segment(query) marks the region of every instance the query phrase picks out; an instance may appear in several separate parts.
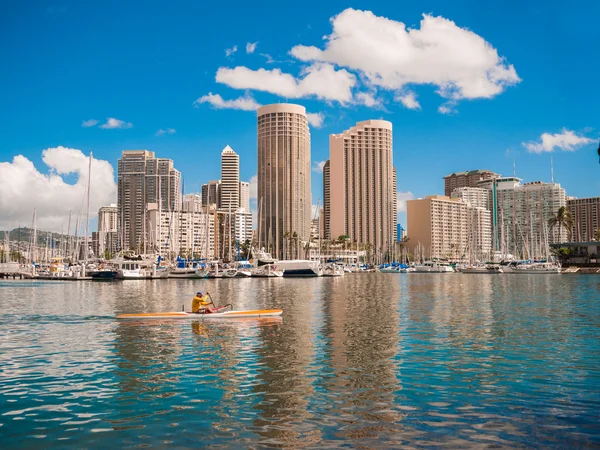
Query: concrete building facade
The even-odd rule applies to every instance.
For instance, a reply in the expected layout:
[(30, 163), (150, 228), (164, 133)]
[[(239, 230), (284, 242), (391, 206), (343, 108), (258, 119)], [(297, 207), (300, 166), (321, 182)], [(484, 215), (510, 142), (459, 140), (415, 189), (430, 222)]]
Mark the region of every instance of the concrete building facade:
[(452, 198), (445, 196), (428, 196), (424, 199), (407, 200), (407, 224), (409, 240), (407, 245), (416, 259), (446, 258), (453, 260), (466, 259), (469, 236), (469, 215), (468, 206), (458, 198)]
[(323, 238), (329, 240), (331, 239), (330, 228), (330, 160), (327, 160), (323, 167), (323, 229), (321, 230), (321, 234)]
[(166, 257), (173, 258), (179, 255), (190, 257), (213, 259), (217, 257), (215, 249), (215, 218), (217, 214), (213, 211), (208, 213), (201, 211), (173, 211), (159, 210), (157, 203), (150, 203), (148, 207), (149, 251), (156, 252)]
[(223, 150), (221, 156), (221, 175), (220, 208), (234, 212), (240, 207), (240, 191), (239, 168), (239, 155), (232, 150), (228, 145)]
[(382, 120), (366, 120), (358, 123), (353, 127), (340, 134), (330, 135), (329, 181), (324, 189), (329, 191), (328, 207), (329, 211), (329, 234), (333, 240), (340, 236), (346, 236), (353, 242), (372, 245), (373, 254), (382, 255), (392, 251), (396, 234), (397, 211), (395, 187), (396, 184), (392, 150), (392, 123)]
[(465, 187), (477, 187), (478, 182), (492, 179), (500, 177), (500, 175), (494, 172), (487, 170), (471, 170), (473, 171), (456, 172), (444, 177), (445, 196), (450, 197), (452, 193), (456, 188)]
[(119, 248), (139, 252), (143, 251), (143, 247), (147, 240), (147, 217), (146, 204), (151, 203), (156, 203), (160, 209), (167, 211), (179, 209), (181, 201), (180, 185), (181, 181), (181, 173), (174, 168), (172, 159), (156, 158), (154, 153), (146, 150), (123, 150), (122, 158), (118, 160), (118, 197), (117, 201), (118, 215), (118, 222)]
[(93, 241), (93, 249), (96, 256), (103, 257), (107, 252), (111, 255), (115, 255), (118, 251), (118, 208), (116, 204), (112, 204), (109, 206), (100, 207), (98, 214), (98, 231)]
[(284, 254), (284, 235), (296, 233), (301, 241), (308, 241), (310, 237), (310, 228), (312, 205), (310, 175), (310, 134), (305, 107), (293, 104), (275, 104), (260, 107), (257, 113), (258, 127), (258, 202), (261, 206), (259, 216), (259, 239), (260, 245), (270, 250), (274, 257), (281, 259), (288, 256)]
[(244, 209), (248, 214), (250, 211), (250, 186), (249, 182), (240, 181), (239, 184), (239, 207)]
[(567, 200), (567, 205), (573, 217), (574, 226), (572, 230), (571, 239), (574, 242), (588, 242), (600, 240), (598, 234), (600, 227), (600, 197), (591, 198), (571, 199)]
[(221, 207), (220, 203), (221, 197), (221, 180), (213, 180), (202, 185), (201, 195), (202, 199), (202, 206), (207, 207), (213, 205), (217, 208)]

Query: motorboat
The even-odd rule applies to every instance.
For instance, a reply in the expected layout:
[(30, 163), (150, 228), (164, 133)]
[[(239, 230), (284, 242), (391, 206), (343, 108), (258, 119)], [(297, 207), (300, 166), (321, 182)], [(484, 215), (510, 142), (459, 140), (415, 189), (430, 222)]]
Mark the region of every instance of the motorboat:
[(339, 264), (333, 263), (327, 263), (323, 268), (322, 272), (322, 276), (329, 277), (333, 277), (344, 276), (345, 271), (343, 266)]
[(446, 261), (434, 260), (429, 260), (431, 261), (426, 261), (421, 264), (414, 265), (415, 273), (447, 273), (454, 272), (454, 270), (450, 264)]

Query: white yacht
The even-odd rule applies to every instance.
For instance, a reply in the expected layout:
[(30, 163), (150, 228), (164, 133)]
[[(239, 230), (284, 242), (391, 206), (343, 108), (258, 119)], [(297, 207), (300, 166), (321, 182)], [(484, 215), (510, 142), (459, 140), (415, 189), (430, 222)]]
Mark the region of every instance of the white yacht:
[(513, 273), (538, 274), (561, 274), (561, 267), (557, 263), (551, 262), (541, 262), (539, 263), (523, 264), (516, 266)]
[(283, 270), (283, 277), (315, 277), (322, 276), (323, 272), (320, 264), (318, 261), (304, 260), (282, 260), (277, 263), (277, 268)]
[(415, 265), (415, 273), (445, 273), (454, 272), (454, 270), (450, 264), (445, 261), (433, 260), (431, 261), (426, 261), (421, 264)]
[(284, 273), (283, 270), (278, 267), (278, 261), (272, 258), (271, 254), (264, 251), (264, 249), (259, 251), (252, 249), (252, 256), (253, 266), (250, 270), (253, 277), (282, 277)]
[(343, 266), (339, 264), (331, 263), (327, 263), (323, 268), (322, 272), (322, 276), (327, 277), (333, 277), (344, 276), (345, 271)]

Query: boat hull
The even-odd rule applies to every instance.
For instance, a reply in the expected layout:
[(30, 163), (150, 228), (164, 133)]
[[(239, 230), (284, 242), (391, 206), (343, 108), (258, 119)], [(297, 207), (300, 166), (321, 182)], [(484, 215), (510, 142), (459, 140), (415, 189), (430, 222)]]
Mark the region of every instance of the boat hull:
[(221, 313), (211, 313), (207, 314), (201, 313), (177, 312), (164, 312), (150, 313), (128, 314), (122, 314), (115, 317), (118, 319), (133, 319), (138, 320), (161, 319), (224, 319), (247, 318), (276, 317), (282, 314), (282, 309), (266, 309), (263, 310), (229, 311)]

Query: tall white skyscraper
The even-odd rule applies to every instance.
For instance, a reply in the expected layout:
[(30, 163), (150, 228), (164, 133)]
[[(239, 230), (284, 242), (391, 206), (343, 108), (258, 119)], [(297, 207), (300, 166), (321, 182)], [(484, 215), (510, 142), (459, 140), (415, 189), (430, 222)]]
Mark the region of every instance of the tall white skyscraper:
[(221, 180), (221, 198), (220, 207), (225, 210), (231, 209), (234, 213), (239, 207), (240, 200), (239, 171), (239, 155), (232, 150), (228, 145), (222, 150), (221, 161), (221, 169), (222, 173)]
[(310, 135), (305, 107), (299, 105), (289, 104), (274, 104), (258, 108), (258, 172), (259, 236), (260, 245), (269, 249), (276, 258), (285, 258), (291, 255), (284, 255), (284, 237), (295, 233), (300, 241), (308, 241), (310, 237), (312, 206), (310, 175)]

